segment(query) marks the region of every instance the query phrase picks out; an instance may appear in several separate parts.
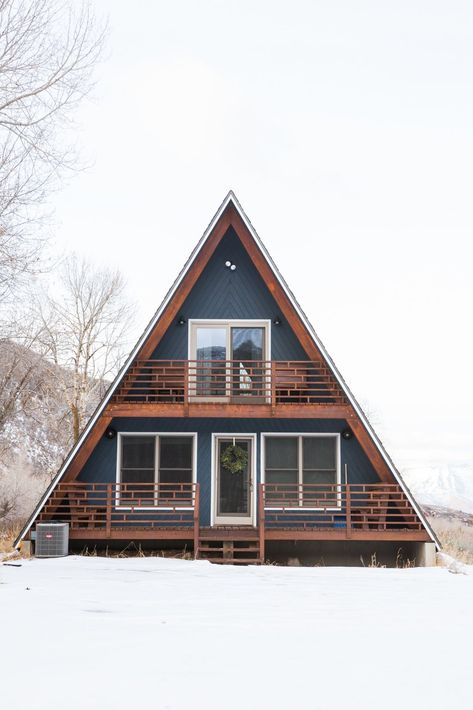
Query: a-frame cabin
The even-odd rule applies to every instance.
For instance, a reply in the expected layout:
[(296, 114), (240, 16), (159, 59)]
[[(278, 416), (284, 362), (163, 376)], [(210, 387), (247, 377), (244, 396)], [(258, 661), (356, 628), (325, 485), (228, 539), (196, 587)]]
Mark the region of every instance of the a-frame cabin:
[(437, 541), (422, 513), (236, 199), (229, 193), (77, 443), (17, 539), (34, 539), (37, 522), (68, 521), (71, 545), (104, 547), (131, 542), (158, 548), (191, 549), (196, 557), (234, 564), (297, 558), (303, 562), (354, 562), (376, 553), (377, 561), (393, 562), (399, 555), (423, 563)]

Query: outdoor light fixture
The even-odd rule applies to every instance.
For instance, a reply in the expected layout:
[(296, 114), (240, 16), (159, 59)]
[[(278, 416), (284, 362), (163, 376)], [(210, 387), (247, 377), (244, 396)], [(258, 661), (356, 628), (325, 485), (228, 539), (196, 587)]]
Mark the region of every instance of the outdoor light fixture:
[(236, 270), (236, 265), (229, 260), (228, 259), (225, 263), (225, 267), (230, 269), (232, 271)]
[(278, 314), (274, 319), (273, 321), (274, 325), (278, 326), (281, 325), (282, 321), (280, 316)]
[(105, 437), (110, 440), (114, 439), (116, 437), (116, 433), (117, 433), (115, 429), (111, 427), (109, 427), (105, 432)]
[(341, 432), (341, 434), (342, 438), (346, 440), (350, 440), (353, 436), (351, 429), (347, 428)]
[(186, 320), (183, 315), (181, 315), (178, 317), (177, 324), (181, 326), (186, 324)]

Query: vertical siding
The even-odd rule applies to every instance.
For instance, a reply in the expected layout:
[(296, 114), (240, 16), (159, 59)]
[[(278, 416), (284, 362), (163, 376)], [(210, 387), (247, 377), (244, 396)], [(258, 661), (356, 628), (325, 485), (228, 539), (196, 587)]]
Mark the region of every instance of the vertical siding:
[[(224, 433), (257, 433), (257, 481), (261, 480), (260, 463), (261, 432), (340, 433), (346, 426), (345, 420), (312, 420), (256, 419), (209, 419), (187, 418), (182, 419), (118, 418), (113, 420), (112, 425), (118, 432), (196, 432), (198, 436), (197, 465), (197, 479), (200, 484), (201, 499), (200, 518), (202, 525), (209, 525), (211, 505), (211, 441), (213, 432)], [(79, 475), (78, 480), (90, 482), (114, 482), (116, 478), (117, 439), (110, 440), (102, 438)], [(374, 483), (380, 480), (356, 439), (352, 437), (349, 441), (341, 440), (342, 481), (345, 463), (348, 467), (349, 483)]]
[[(233, 229), (229, 228), (194, 287), (183, 304), (181, 311), (186, 319), (269, 319), (273, 321), (276, 315), (281, 314), (274, 298), (265, 284)], [(284, 320), (280, 326), (272, 325), (271, 340), (272, 350), (270, 360), (307, 360), (307, 356), (291, 328)], [(174, 322), (168, 329), (151, 357), (159, 359), (186, 359), (188, 355), (188, 325), (180, 326)], [(233, 272), (224, 266), (228, 259), (238, 267)]]

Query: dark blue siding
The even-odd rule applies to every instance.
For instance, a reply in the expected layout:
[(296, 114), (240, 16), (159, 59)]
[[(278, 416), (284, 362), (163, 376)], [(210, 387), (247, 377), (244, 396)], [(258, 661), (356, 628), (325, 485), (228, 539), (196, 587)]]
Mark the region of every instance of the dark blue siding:
[[(328, 420), (240, 419), (222, 419), (177, 418), (161, 419), (139, 418), (118, 418), (113, 420), (112, 425), (118, 432), (198, 432), (197, 477), (201, 490), (201, 525), (208, 525), (210, 521), (211, 467), (211, 432), (226, 433), (257, 433), (257, 476), (260, 481), (260, 432), (279, 432), (284, 433), (303, 432), (341, 432), (346, 426), (345, 420)], [(116, 478), (116, 465), (117, 439), (110, 440), (102, 438), (79, 475), (78, 480), (90, 482), (114, 482)], [(355, 438), (346, 441), (341, 439), (341, 451), (342, 481), (345, 463), (348, 467), (349, 483), (372, 483), (380, 481), (377, 474)]]
[[(281, 314), (274, 298), (256, 269), (233, 229), (229, 228), (182, 307), (181, 312), (186, 319), (267, 319), (273, 321), (276, 315)], [(271, 360), (304, 360), (309, 359), (289, 325), (282, 319), (281, 326), (272, 326), (271, 339)], [(158, 359), (188, 359), (188, 325), (179, 326), (175, 321), (168, 329), (151, 357)], [(238, 267), (233, 272), (224, 266), (228, 259)]]

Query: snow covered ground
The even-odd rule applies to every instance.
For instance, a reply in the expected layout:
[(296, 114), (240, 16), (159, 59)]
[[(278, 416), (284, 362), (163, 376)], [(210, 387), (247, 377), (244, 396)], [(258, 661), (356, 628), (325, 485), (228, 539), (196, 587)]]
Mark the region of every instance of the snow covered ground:
[(221, 567), (207, 563), (153, 558), (116, 559), (75, 556), (56, 560), (21, 560), (22, 567), (0, 566), (0, 707), (9, 710), (73, 710), (139, 708), (196, 710), (367, 709), (473, 708), (472, 642), (473, 636), (473, 575), (453, 574), (441, 568), (399, 570), (339, 568)]

